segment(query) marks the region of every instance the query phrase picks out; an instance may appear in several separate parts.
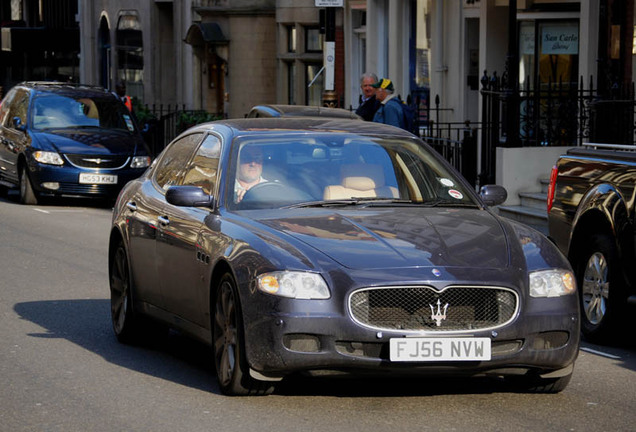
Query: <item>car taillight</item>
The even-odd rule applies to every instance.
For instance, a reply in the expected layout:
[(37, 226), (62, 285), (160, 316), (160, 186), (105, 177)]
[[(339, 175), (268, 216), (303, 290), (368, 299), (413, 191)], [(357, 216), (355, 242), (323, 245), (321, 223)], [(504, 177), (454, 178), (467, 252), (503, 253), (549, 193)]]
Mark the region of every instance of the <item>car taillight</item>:
[(558, 169), (556, 165), (551, 169), (550, 181), (548, 189), (547, 198), (547, 212), (549, 213), (552, 207), (554, 199), (555, 193), (556, 182), (558, 174)]

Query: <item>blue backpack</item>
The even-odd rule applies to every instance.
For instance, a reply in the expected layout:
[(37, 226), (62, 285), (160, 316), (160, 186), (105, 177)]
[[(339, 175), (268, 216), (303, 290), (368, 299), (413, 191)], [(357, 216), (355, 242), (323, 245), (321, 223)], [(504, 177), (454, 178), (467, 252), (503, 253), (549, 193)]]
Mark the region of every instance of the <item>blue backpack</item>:
[(419, 136), (419, 131), (416, 123), (416, 112), (412, 106), (402, 102), (401, 105), (403, 114), (404, 124), (404, 129), (415, 135)]

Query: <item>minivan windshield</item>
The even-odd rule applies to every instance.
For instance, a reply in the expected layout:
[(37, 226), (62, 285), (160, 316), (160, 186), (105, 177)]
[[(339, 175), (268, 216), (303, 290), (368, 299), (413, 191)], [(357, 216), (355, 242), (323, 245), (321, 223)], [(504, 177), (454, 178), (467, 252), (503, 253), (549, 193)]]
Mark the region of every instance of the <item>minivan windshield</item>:
[(95, 128), (116, 129), (131, 132), (135, 130), (131, 114), (122, 102), (114, 97), (107, 96), (103, 97), (90, 97), (80, 96), (76, 98), (53, 94), (43, 94), (35, 97), (32, 103), (32, 125), (35, 130), (78, 128)]

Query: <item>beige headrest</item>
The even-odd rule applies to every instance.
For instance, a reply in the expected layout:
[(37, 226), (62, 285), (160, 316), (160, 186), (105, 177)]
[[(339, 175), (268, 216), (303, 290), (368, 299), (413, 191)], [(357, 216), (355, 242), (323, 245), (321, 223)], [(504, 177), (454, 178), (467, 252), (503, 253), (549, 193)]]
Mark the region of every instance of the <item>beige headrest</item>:
[(373, 164), (353, 164), (351, 165), (343, 165), (341, 168), (341, 175), (342, 179), (341, 183), (344, 187), (363, 190), (379, 188), (384, 186), (384, 174), (381, 166)]

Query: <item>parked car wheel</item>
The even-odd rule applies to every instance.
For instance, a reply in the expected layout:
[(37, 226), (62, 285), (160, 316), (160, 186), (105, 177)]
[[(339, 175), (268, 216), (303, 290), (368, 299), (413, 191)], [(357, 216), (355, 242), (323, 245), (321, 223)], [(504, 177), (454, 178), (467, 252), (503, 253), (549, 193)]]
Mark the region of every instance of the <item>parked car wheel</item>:
[(20, 181), (19, 185), (20, 199), (20, 203), (30, 205), (36, 205), (38, 202), (38, 198), (36, 193), (33, 189), (32, 184), (30, 180), (26, 166), (23, 166), (20, 172)]
[(213, 327), (213, 344), (215, 364), (219, 386), (222, 392), (227, 395), (263, 395), (270, 394), (274, 388), (272, 383), (253, 379), (249, 374), (249, 368), (245, 357), (240, 310), (236, 293), (235, 284), (231, 275), (225, 274), (222, 279), (217, 291)]
[(123, 343), (128, 343), (133, 342), (139, 333), (139, 326), (133, 312), (132, 305), (131, 281), (130, 272), (126, 251), (124, 245), (120, 242), (117, 247), (112, 262), (110, 270), (111, 312), (112, 325), (116, 336), (119, 341)]
[(535, 373), (529, 373), (522, 376), (510, 376), (506, 378), (506, 381), (516, 389), (522, 391), (530, 393), (558, 393), (564, 390), (568, 385), (572, 377), (572, 373), (561, 377), (549, 378), (543, 378)]
[(591, 341), (610, 340), (614, 335), (620, 322), (621, 296), (624, 291), (624, 283), (620, 274), (615, 245), (610, 237), (605, 235), (593, 235), (587, 245), (585, 251), (581, 254), (577, 268), (577, 276), (580, 289), (582, 332)]

